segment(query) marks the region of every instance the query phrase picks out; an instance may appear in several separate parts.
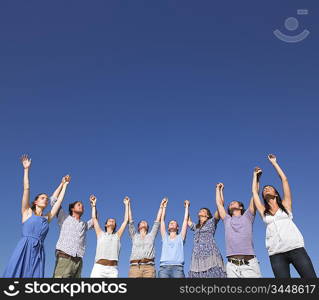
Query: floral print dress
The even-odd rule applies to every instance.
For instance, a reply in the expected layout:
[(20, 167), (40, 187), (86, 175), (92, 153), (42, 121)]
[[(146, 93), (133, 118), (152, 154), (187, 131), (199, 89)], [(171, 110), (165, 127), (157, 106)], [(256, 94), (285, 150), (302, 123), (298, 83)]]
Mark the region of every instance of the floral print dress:
[(205, 224), (197, 229), (194, 223), (191, 226), (191, 230), (195, 231), (194, 238), (194, 243), (189, 274), (189, 278), (225, 278), (227, 277), (224, 264), (223, 259), (219, 250), (216, 244), (214, 237), (218, 221), (213, 217), (205, 222)]

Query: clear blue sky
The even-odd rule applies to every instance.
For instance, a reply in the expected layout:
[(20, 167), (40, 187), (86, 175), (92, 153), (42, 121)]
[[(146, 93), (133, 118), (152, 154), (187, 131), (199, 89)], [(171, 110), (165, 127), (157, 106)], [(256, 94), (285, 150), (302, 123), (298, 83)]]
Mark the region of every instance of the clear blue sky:
[[(257, 165), (264, 169), (262, 184), (273, 184), (282, 190), (278, 178), (265, 156), (274, 152), (288, 176), (292, 187), (294, 220), (304, 236), (307, 250), (319, 275), (318, 210), (318, 158), (319, 68), (318, 1), (252, 1), (197, 1), (191, 0), (133, 1), (16, 1), (3, 0), (0, 4), (0, 129), (1, 145), (0, 166), (2, 208), (0, 212), (2, 238), (0, 269), (1, 274), (21, 234), (20, 204), (22, 192), (22, 168), (18, 159), (22, 153), (29, 153), (32, 158), (31, 181), (31, 197), (40, 192), (52, 193), (63, 175), (70, 173), (73, 177), (63, 205), (66, 209), (68, 203), (79, 199), (87, 203), (83, 219), (89, 219), (88, 197), (92, 193), (97, 194), (101, 223), (108, 217), (114, 217), (121, 223), (124, 209), (122, 199), (126, 194), (132, 198), (133, 216), (135, 220), (146, 219), (152, 224), (163, 195), (169, 197), (168, 219), (174, 218), (182, 222), (183, 200), (191, 200), (191, 216), (195, 220), (198, 209), (205, 206), (215, 210), (215, 183), (221, 181), (225, 183), (225, 201), (239, 200), (247, 204), (250, 198), (252, 170)], [(268, 278), (273, 276), (265, 246), (265, 226), (257, 215), (254, 227), (254, 242), (263, 275)], [(280, 41), (271, 33), (277, 28), (287, 34), (292, 34), (283, 27), (286, 17), (297, 17), (300, 23), (297, 33), (307, 28), (311, 33), (307, 39), (299, 43), (291, 44)], [(45, 242), (46, 258), (46, 276), (51, 278), (55, 262), (54, 251), (59, 232), (56, 220), (50, 224), (50, 230)], [(96, 246), (95, 232), (91, 231), (88, 236), (82, 276), (89, 276), (93, 265)], [(127, 277), (131, 242), (126, 231), (123, 237), (119, 268), (121, 277)], [(193, 234), (189, 230), (185, 247), (185, 271), (189, 271)], [(224, 228), (220, 222), (215, 236), (224, 257)], [(160, 258), (161, 242), (159, 234), (156, 241), (156, 262)], [(301, 8), (309, 9), (309, 15), (298, 16), (296, 11)]]

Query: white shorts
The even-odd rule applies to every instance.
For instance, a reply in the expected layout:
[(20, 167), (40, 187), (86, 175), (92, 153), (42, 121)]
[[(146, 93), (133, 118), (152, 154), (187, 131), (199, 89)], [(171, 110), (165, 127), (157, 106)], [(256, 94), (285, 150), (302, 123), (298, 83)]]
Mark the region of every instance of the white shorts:
[(93, 278), (118, 278), (118, 270), (117, 266), (106, 266), (99, 264), (95, 263), (92, 270), (90, 277)]
[(239, 266), (230, 262), (227, 262), (226, 269), (227, 274), (227, 278), (261, 278), (262, 276), (260, 270), (259, 263), (256, 257), (254, 258), (249, 260), (249, 264), (247, 265), (241, 265)]

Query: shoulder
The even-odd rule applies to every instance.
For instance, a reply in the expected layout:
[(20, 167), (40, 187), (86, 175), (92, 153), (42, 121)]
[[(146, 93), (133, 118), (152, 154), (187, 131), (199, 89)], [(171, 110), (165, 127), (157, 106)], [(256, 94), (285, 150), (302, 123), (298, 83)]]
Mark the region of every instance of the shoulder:
[(246, 210), (243, 215), (244, 216), (251, 218), (254, 218), (255, 217), (255, 213), (254, 215), (249, 208), (247, 209)]

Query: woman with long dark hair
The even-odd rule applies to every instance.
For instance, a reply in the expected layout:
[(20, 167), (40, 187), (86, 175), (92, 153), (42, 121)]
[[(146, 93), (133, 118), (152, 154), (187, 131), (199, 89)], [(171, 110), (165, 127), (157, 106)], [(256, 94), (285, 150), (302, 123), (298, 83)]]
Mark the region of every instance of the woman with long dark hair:
[(45, 255), (43, 243), (49, 229), (48, 224), (54, 217), (57, 213), (62, 203), (67, 186), (70, 180), (69, 176), (63, 177), (61, 184), (61, 192), (56, 203), (46, 215), (42, 215), (44, 210), (48, 204), (48, 195), (44, 193), (38, 194), (33, 202), (30, 204), (29, 170), (31, 166), (31, 160), (27, 155), (23, 155), (21, 161), (24, 168), (24, 188), (21, 207), (22, 221), (22, 236), (11, 257), (5, 270), (3, 277), (10, 278), (39, 278), (44, 277)]
[(257, 167), (254, 171), (252, 189), (254, 202), (262, 218), (266, 225), (266, 247), (268, 251), (273, 272), (276, 278), (290, 278), (290, 264), (292, 264), (302, 278), (316, 278), (316, 274), (310, 258), (307, 253), (304, 247), (304, 240), (302, 235), (297, 227), (292, 220), (293, 219), (292, 210), (292, 199), (291, 192), (287, 177), (279, 165), (275, 155), (269, 153), (268, 158), (277, 172), (282, 182), (284, 196), (282, 200), (276, 188), (270, 185), (266, 185), (262, 191), (262, 196), (264, 204), (261, 203), (258, 192), (258, 186), (260, 177), (262, 173), (261, 169)]
[(189, 275), (190, 278), (226, 278), (226, 272), (222, 256), (214, 238), (215, 233), (217, 225), (220, 219), (218, 211), (215, 212), (214, 217), (209, 208), (200, 208), (198, 215), (198, 221), (197, 225), (191, 221), (190, 217), (188, 221), (188, 226), (195, 232), (194, 237), (194, 243), (193, 248), (190, 268)]

